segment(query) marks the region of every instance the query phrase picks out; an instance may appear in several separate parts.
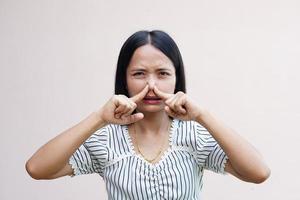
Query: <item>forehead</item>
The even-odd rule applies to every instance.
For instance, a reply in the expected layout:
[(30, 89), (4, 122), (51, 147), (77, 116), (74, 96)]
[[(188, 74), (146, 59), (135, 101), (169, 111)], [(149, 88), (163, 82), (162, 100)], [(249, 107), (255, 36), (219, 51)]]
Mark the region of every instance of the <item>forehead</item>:
[(147, 44), (136, 49), (133, 55), (129, 64), (128, 68), (132, 69), (137, 68), (143, 67), (144, 68), (156, 68), (161, 67), (175, 70), (175, 69), (171, 60), (164, 54), (158, 49), (153, 46), (149, 44)]

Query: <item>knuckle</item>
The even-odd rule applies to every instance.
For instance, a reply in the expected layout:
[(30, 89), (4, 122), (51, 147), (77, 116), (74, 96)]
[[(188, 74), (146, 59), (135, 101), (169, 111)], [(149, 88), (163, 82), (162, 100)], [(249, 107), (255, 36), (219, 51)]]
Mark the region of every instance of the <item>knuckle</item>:
[(111, 100), (115, 101), (116, 99), (117, 101), (118, 97), (117, 95), (113, 95), (111, 98)]
[(127, 106), (128, 102), (126, 100), (122, 99), (121, 101), (123, 106)]
[(127, 112), (129, 110), (131, 110), (131, 106), (127, 104), (126, 107)]
[(118, 104), (121, 104), (119, 105), (120, 109), (123, 109), (124, 107), (124, 103), (122, 101)]
[(130, 106), (130, 110), (132, 110), (136, 108), (134, 107), (136, 106), (132, 105)]
[(121, 95), (120, 94), (116, 94), (115, 96), (114, 94), (114, 98), (119, 99), (121, 98)]
[(120, 95), (119, 93), (118, 98), (123, 100), (127, 98), (125, 95), (121, 94)]
[(176, 104), (173, 106), (177, 109), (175, 110), (179, 110), (180, 109), (180, 105)]

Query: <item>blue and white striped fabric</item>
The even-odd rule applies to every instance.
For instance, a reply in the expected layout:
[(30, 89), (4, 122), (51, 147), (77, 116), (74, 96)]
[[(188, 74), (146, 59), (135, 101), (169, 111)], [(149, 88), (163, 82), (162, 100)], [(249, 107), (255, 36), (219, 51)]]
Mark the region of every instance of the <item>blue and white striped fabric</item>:
[(98, 173), (105, 181), (109, 199), (116, 200), (123, 199), (187, 199), (191, 200), (196, 199), (200, 199), (200, 194), (203, 183), (202, 180), (204, 169), (208, 169), (220, 174), (227, 174), (224, 170), (226, 161), (228, 157), (208, 131), (201, 125), (194, 121), (184, 121), (174, 118), (172, 121), (169, 140), (170, 146), (161, 158), (159, 162), (152, 164), (146, 161), (143, 157), (136, 153), (129, 134), (127, 125), (110, 124), (98, 130), (83, 144), (82, 144), (70, 158), (69, 162), (74, 170), (74, 176), (84, 174)]

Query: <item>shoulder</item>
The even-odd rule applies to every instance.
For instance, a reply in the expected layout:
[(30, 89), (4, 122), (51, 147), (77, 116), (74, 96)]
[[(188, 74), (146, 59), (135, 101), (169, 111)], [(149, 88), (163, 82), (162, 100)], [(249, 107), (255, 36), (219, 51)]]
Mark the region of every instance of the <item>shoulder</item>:
[(208, 140), (211, 136), (205, 127), (203, 126), (199, 123), (195, 121), (189, 120), (191, 121), (184, 121), (176, 118), (175, 123), (175, 130), (173, 133), (173, 143), (177, 146), (182, 146), (186, 147), (191, 148), (195, 150), (197, 145), (202, 142)]
[(108, 124), (98, 129), (95, 133), (97, 135), (107, 135), (111, 134), (115, 132), (118, 132), (123, 131), (124, 128), (126, 128), (126, 126), (117, 124), (111, 124), (113, 123), (109, 124)]
[(114, 134), (118, 133), (122, 129), (121, 125), (115, 124), (108, 124), (96, 130), (88, 139), (88, 141), (94, 141), (96, 140), (101, 141), (106, 143)]
[(200, 130), (206, 130), (204, 126), (203, 126), (199, 123), (196, 121), (190, 120), (186, 121), (175, 118), (174, 119), (174, 123), (176, 127), (177, 128), (181, 130), (190, 131), (194, 131), (196, 132)]
[(120, 136), (125, 135), (125, 134), (127, 131), (127, 127), (126, 125), (114, 124), (110, 123), (112, 124), (108, 124), (102, 127), (96, 131), (95, 132), (90, 138), (91, 139), (95, 138), (94, 139), (102, 141), (106, 143), (106, 144), (109, 143), (109, 144), (111, 143), (115, 140), (119, 138)]
[(105, 126), (106, 141), (106, 145), (110, 155), (108, 160), (110, 160), (111, 161), (126, 155), (131, 151), (131, 140), (128, 133), (128, 125), (116, 124), (109, 124)]
[(175, 146), (179, 146), (183, 147), (188, 148), (195, 146), (196, 138), (196, 132), (197, 126), (195, 122), (193, 121), (186, 121), (178, 119), (174, 119), (173, 123), (174, 125), (172, 132), (173, 132), (172, 136), (173, 143)]

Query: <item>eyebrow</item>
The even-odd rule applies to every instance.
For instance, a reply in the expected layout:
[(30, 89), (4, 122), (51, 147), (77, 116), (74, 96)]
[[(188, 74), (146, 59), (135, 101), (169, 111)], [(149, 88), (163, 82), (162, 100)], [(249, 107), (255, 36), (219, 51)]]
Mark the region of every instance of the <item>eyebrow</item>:
[[(161, 67), (157, 69), (155, 70), (157, 71), (172, 71), (170, 69)], [(132, 71), (146, 71), (144, 68), (138, 67), (135, 69), (130, 70)]]

